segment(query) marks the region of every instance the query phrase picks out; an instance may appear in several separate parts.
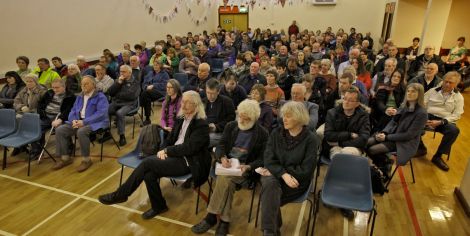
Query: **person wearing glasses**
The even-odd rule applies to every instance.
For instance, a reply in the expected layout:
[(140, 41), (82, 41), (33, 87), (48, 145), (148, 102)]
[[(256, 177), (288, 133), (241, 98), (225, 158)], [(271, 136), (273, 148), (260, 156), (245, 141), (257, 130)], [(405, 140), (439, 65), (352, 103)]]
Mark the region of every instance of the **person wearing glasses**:
[(416, 59), (412, 61), (408, 70), (408, 78), (413, 78), (420, 75), (424, 74), (426, 66), (432, 63), (434, 63), (437, 65), (438, 71), (439, 76), (442, 76), (444, 72), (445, 68), (444, 67), (444, 63), (438, 55), (434, 54), (435, 50), (434, 46), (427, 45), (424, 49), (424, 53), (416, 57)]

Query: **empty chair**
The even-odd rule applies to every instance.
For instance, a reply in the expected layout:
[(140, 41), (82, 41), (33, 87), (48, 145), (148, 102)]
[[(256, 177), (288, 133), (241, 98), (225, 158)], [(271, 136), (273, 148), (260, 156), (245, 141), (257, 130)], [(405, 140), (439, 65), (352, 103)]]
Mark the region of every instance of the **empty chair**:
[(188, 82), (188, 75), (184, 73), (176, 73), (175, 72), (174, 77), (180, 84), (182, 92), (184, 89), (184, 88)]
[(373, 196), (370, 169), (368, 159), (363, 157), (345, 154), (337, 154), (332, 160), (330, 164), (324, 180), (323, 189), (319, 191), (316, 206), (313, 229), (314, 230), (319, 203), (320, 195), (322, 202), (326, 205), (343, 209), (365, 212), (371, 212), (368, 223), (370, 222), (371, 216), (373, 216), (373, 220), (370, 232), (370, 235), (373, 235), (375, 220), (377, 213)]
[[(41, 137), (41, 133), (40, 120), (39, 114), (33, 113), (24, 113), (23, 117), (20, 120), (18, 129), (15, 133), (8, 136), (4, 138), (0, 139), (0, 145), (4, 147), (4, 151), (3, 164), (2, 168), (5, 169), (7, 161), (7, 147), (11, 147), (18, 148), (25, 145), (38, 141)], [(30, 168), (31, 158), (28, 158), (28, 170), (27, 175), (30, 176)], [(54, 161), (56, 160), (48, 153)]]
[(211, 60), (211, 64), (210, 64), (212, 72), (212, 74), (218, 74), (223, 72), (224, 70), (223, 66), (224, 60), (220, 58), (215, 58)]
[(15, 109), (0, 109), (0, 138), (3, 138), (15, 132), (16, 126), (16, 114), (14, 110)]

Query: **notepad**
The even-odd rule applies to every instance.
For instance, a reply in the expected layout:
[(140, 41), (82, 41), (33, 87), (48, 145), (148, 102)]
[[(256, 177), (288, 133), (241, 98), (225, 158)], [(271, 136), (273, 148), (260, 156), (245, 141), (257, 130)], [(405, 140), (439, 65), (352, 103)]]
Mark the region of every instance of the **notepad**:
[(242, 176), (242, 172), (240, 168), (240, 164), (239, 160), (235, 158), (232, 158), (228, 160), (232, 161), (231, 162), (231, 167), (229, 168), (224, 168), (221, 163), (216, 163), (215, 173), (216, 175), (235, 176)]

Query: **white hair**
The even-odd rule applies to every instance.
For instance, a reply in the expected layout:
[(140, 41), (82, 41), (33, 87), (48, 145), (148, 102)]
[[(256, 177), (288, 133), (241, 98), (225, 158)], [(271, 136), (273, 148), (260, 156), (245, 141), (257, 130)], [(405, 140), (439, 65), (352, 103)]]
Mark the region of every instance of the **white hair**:
[[(196, 119), (204, 119), (208, 118), (206, 116), (204, 104), (203, 104), (200, 96), (199, 93), (196, 92), (191, 90), (192, 91), (187, 91), (183, 93), (182, 97), (188, 97), (189, 95), (190, 99), (189, 100), (193, 102), (196, 107)], [(177, 116), (182, 117), (183, 117), (183, 113), (181, 107), (180, 110), (178, 112)]]

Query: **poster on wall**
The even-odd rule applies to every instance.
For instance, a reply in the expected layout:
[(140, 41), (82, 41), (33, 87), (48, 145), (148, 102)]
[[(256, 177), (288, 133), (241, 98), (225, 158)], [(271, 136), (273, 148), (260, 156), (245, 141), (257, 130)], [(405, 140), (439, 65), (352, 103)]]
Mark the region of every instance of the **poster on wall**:
[(337, 2), (337, 0), (313, 0), (313, 4), (316, 5), (335, 5)]

